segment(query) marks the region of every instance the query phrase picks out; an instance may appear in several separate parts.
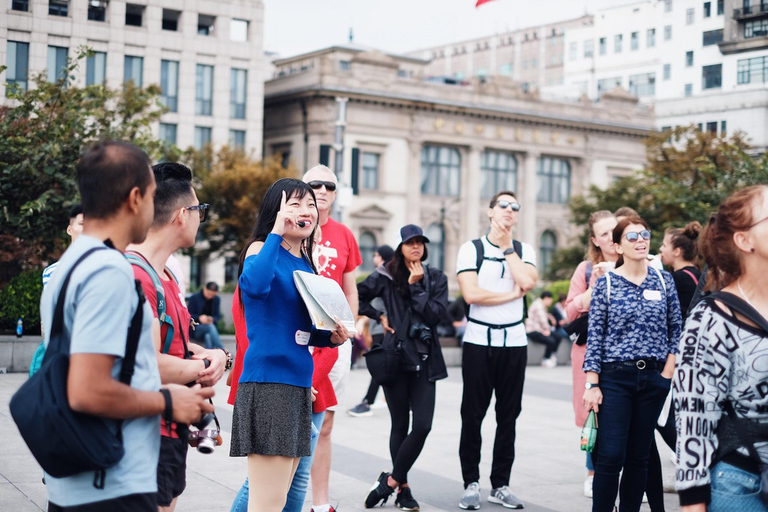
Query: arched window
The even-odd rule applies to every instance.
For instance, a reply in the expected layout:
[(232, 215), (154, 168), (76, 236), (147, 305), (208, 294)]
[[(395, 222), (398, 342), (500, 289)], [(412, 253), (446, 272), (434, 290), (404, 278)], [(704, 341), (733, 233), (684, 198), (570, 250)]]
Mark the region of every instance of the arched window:
[(481, 184), (480, 186), (482, 198), (492, 198), (497, 192), (504, 191), (516, 192), (517, 180), (517, 160), (513, 154), (506, 152), (488, 150), (483, 153), (481, 169)]
[(436, 146), (423, 146), (421, 160), (421, 194), (441, 196), (454, 197), (459, 196), (461, 168), (461, 156), (458, 150), (450, 147)]
[(538, 191), (537, 200), (541, 203), (550, 203), (563, 204), (568, 202), (570, 198), (570, 188), (571, 170), (570, 165), (566, 159), (553, 157), (542, 156), (539, 161), (537, 177), (538, 183)]
[(547, 230), (542, 233), (540, 240), (539, 255), (539, 267), (543, 273), (547, 271), (550, 264), (551, 264), (553, 255), (557, 248), (557, 242), (556, 235), (551, 230)]
[(434, 223), (426, 229), (425, 236), (431, 241), (428, 245), (428, 251), (429, 255), (426, 261), (429, 265), (438, 268), (442, 270), (444, 267), (444, 253), (445, 253), (443, 228), (440, 224)]
[(359, 248), (362, 260), (360, 270), (364, 272), (370, 272), (374, 270), (373, 257), (376, 251), (376, 238), (371, 232), (365, 231), (360, 235), (358, 243)]

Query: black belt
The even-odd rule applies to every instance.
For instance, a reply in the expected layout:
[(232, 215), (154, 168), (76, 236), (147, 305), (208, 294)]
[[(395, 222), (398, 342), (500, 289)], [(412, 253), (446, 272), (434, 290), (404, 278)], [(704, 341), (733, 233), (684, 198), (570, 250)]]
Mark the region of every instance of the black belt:
[(507, 333), (506, 328), (513, 327), (522, 324), (524, 321), (524, 319), (519, 320), (519, 321), (507, 324), (493, 324), (486, 322), (480, 321), (469, 317), (466, 319), (470, 322), (487, 327), (487, 345), (490, 349), (491, 345), (491, 329), (504, 329), (504, 346), (506, 346)]
[(651, 359), (637, 359), (635, 360), (608, 362), (602, 363), (601, 367), (615, 368), (625, 366), (637, 368), (639, 370), (662, 370), (667, 362)]

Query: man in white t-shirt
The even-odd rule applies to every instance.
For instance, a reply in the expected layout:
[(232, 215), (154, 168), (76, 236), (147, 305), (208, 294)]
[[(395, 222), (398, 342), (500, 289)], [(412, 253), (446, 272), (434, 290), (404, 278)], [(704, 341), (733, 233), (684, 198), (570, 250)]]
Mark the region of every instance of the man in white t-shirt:
[(463, 510), (477, 510), (480, 506), (479, 468), (481, 445), (481, 426), (494, 392), (496, 396), (496, 413), (497, 427), (494, 445), (489, 502), (513, 509), (523, 508), (523, 504), (511, 492), (508, 487), (513, 463), (516, 420), (520, 413), (527, 355), (527, 339), (524, 321), (524, 294), (533, 288), (538, 278), (535, 253), (531, 245), (513, 240), (512, 231), (518, 219), (520, 206), (513, 192), (504, 191), (498, 193), (491, 199), (487, 213), (490, 220), (490, 232), (481, 239), (467, 242), (461, 246), (457, 260), (458, 282), (464, 299), (469, 305), (468, 321), (463, 340), (462, 370), (463, 380), (463, 395), (461, 408), (462, 426), (459, 449), (465, 492), (459, 504)]

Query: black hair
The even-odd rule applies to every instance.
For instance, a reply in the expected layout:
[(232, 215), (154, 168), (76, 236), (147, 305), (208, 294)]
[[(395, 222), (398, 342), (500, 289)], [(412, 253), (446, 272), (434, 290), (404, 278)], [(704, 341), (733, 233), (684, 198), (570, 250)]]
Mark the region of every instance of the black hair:
[(209, 290), (210, 291), (218, 292), (219, 291), (219, 287), (217, 283), (212, 281), (205, 284), (205, 289)]
[[(410, 272), (407, 267), (404, 256), (402, 252), (402, 243), (400, 243), (395, 250), (393, 257), (384, 265), (392, 278), (396, 289), (403, 298), (410, 298), (410, 290), (408, 282)], [(420, 261), (424, 262), (428, 257), (428, 251), (427, 244), (424, 240), (424, 237), (420, 237), (424, 246), (424, 251)]]
[(127, 142), (107, 140), (95, 143), (87, 148), (77, 165), (77, 182), (84, 216), (99, 219), (106, 219), (117, 213), (133, 189), (138, 188), (143, 197), (151, 181), (150, 160), (146, 153), (137, 147)]
[(503, 195), (508, 195), (512, 197), (513, 199), (517, 200), (516, 196), (514, 192), (508, 191), (500, 191), (495, 194), (491, 199), (489, 203), (489, 208), (493, 208), (496, 204), (498, 202), (498, 198)]
[(553, 294), (549, 291), (546, 290), (542, 292), (540, 296), (542, 299), (549, 298), (553, 298)]
[(70, 209), (69, 216), (70, 222), (79, 215), (83, 213), (83, 209), (81, 204), (76, 204)]
[(160, 228), (171, 221), (174, 213), (180, 206), (192, 206), (184, 204), (193, 198), (192, 171), (187, 166), (174, 162), (163, 162), (152, 167), (157, 185), (154, 201), (154, 216), (152, 228)]

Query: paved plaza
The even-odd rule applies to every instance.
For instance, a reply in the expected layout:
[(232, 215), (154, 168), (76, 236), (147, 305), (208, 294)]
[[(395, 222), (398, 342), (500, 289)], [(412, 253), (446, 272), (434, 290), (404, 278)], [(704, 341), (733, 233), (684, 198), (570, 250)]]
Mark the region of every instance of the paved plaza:
[[(579, 429), (574, 426), (571, 402), (571, 367), (562, 366), (552, 370), (535, 367), (528, 367), (522, 413), (518, 421), (517, 451), (510, 487), (530, 511), (591, 511), (591, 500), (582, 496), (584, 456), (578, 447)], [(423, 512), (449, 511), (457, 512), (462, 489), (458, 450), (460, 426), (461, 378), (460, 368), (449, 368), (450, 377), (438, 383), (436, 411), (433, 428), (425, 447), (408, 478)], [(362, 511), (364, 497), (381, 470), (391, 470), (388, 451), (389, 415), (385, 406), (374, 410), (374, 417), (353, 418), (343, 413), (337, 415), (333, 437), (334, 447), (331, 480), (332, 504), (341, 512)], [(228, 457), (232, 407), (225, 403), (228, 390), (223, 380), (217, 387), (217, 412), (222, 425), (225, 444), (212, 455), (204, 455), (191, 451), (188, 460), (188, 484), (176, 510), (180, 512), (204, 511), (229, 512), (232, 501), (246, 474), (245, 459)], [(27, 377), (23, 374), (2, 374), (0, 378), (0, 427), (3, 439), (0, 457), (0, 511), (26, 512), (45, 510), (46, 492), (41, 480), (42, 472), (26, 448), (9, 414), (8, 403), (13, 393)], [(482, 511), (505, 510), (500, 507), (486, 502), (495, 422), (492, 404), (483, 427), (484, 441), (481, 466), (483, 497)], [(366, 369), (357, 369), (352, 372), (346, 407), (355, 406), (365, 393), (370, 378)], [(670, 481), (673, 474), (670, 452), (662, 441), (665, 481)], [(676, 494), (666, 494), (666, 511), (679, 511)], [(394, 510), (394, 500), (390, 499), (384, 508)], [(643, 505), (642, 511), (649, 512), (649, 506)], [(311, 505), (309, 500), (304, 508), (307, 512)]]

